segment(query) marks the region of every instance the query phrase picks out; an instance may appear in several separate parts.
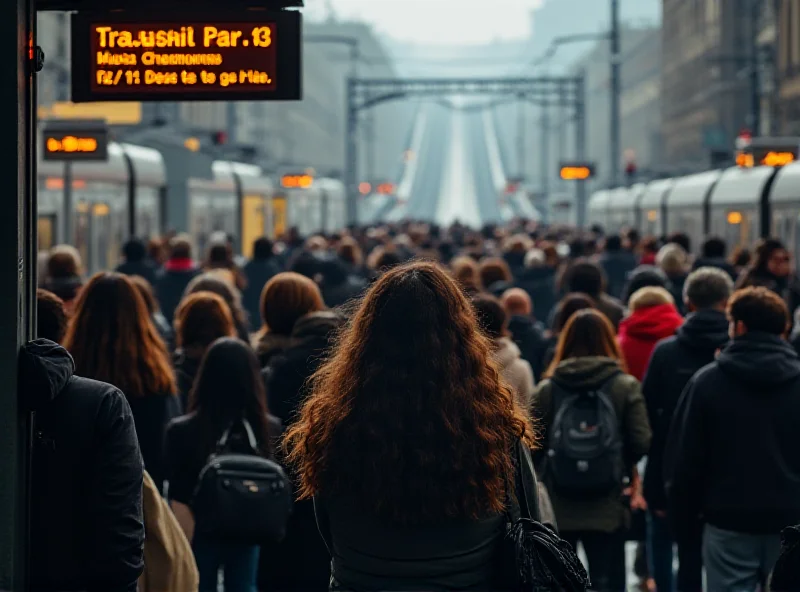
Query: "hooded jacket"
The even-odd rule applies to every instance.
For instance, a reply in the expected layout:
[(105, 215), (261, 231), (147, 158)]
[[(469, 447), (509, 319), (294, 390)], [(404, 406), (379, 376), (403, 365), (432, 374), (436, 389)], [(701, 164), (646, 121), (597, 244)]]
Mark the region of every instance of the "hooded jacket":
[(521, 358), (520, 350), (509, 337), (503, 337), (496, 340), (494, 356), (500, 367), (502, 377), (506, 380), (513, 389), (523, 409), (530, 409), (531, 401), (535, 386), (534, 375), (530, 364)]
[[(554, 376), (543, 381), (534, 394), (533, 415), (537, 418), (544, 449), (537, 454), (537, 461), (542, 461), (546, 451), (549, 434), (557, 411), (553, 398), (553, 382), (557, 382), (561, 388), (574, 392), (583, 392), (597, 389), (605, 384), (603, 390), (610, 400), (616, 412), (624, 445), (623, 458), (629, 471), (647, 452), (652, 438), (644, 402), (638, 381), (630, 375), (621, 372), (616, 360), (606, 357), (582, 357), (564, 360), (557, 367)], [(627, 525), (630, 517), (629, 510), (621, 501), (623, 484), (616, 490), (603, 497), (587, 500), (564, 499), (553, 486), (545, 463), (541, 468), (544, 482), (548, 486), (559, 529), (564, 532), (579, 531), (598, 531), (612, 533)]]
[(663, 477), (663, 464), (667, 437), (675, 409), (686, 384), (699, 369), (714, 361), (717, 351), (728, 343), (728, 321), (725, 312), (709, 309), (689, 314), (674, 336), (665, 339), (657, 344), (651, 357), (642, 386), (653, 436), (651, 448), (648, 454), (648, 466), (644, 476), (644, 495), (650, 507), (655, 510), (666, 510), (667, 505)]
[(689, 381), (680, 402), (669, 434), (668, 445), (676, 453), (665, 461), (665, 471), (670, 518), (679, 538), (684, 526), (700, 516), (709, 524), (722, 529), (741, 533), (777, 535), (785, 527), (800, 522), (800, 464), (798, 428), (800, 424), (800, 361), (797, 354), (785, 340), (773, 334), (750, 332), (733, 340), (720, 354), (716, 361), (703, 368)]
[(20, 389), (30, 410), (35, 411), (35, 438), (32, 453), (30, 542), (31, 547), (31, 590), (36, 591), (135, 592), (137, 580), (143, 569), (144, 524), (142, 510), (143, 465), (131, 410), (124, 395), (116, 388), (108, 384), (74, 376), (74, 363), (65, 348), (40, 338), (25, 345), (19, 355)]
[(621, 322), (619, 328), (618, 341), (624, 355), (630, 374), (641, 381), (644, 377), (645, 372), (653, 350), (659, 341), (674, 334), (677, 328), (684, 322), (672, 303), (637, 309)]

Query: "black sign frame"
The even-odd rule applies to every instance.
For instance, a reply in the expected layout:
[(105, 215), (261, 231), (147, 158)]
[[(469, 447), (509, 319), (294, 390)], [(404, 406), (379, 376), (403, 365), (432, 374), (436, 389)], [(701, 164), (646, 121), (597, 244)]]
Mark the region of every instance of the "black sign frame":
[[(577, 181), (584, 181), (592, 179), (596, 176), (596, 163), (590, 162), (564, 161), (559, 163), (559, 176), (562, 180)], [(564, 179), (561, 176), (563, 170), (568, 168), (584, 168), (588, 170), (589, 174), (585, 179)]]
[[(45, 122), (42, 131), (42, 157), (43, 161), (64, 162), (104, 162), (108, 160), (109, 131), (106, 122), (101, 120), (50, 120)], [(47, 147), (48, 139), (54, 136), (62, 137), (71, 136), (96, 139), (97, 143), (97, 150), (90, 152), (66, 152), (62, 151), (56, 152), (49, 151)]]
[[(155, 18), (132, 12), (79, 12), (72, 15), (71, 27), (72, 101), (76, 103), (99, 102), (190, 102), (223, 101), (293, 101), (302, 99), (302, 14), (298, 11), (232, 11), (221, 8), (214, 11), (200, 10), (178, 15), (174, 10), (168, 10)], [(278, 31), (280, 45), (277, 49), (276, 90), (247, 90), (240, 87), (232, 87), (228, 90), (206, 91), (199, 92), (181, 91), (154, 92), (148, 89), (126, 92), (99, 92), (92, 89), (92, 78), (95, 68), (90, 65), (94, 63), (91, 47), (91, 24), (99, 20), (112, 24), (147, 24), (180, 25), (189, 22), (208, 22), (217, 26), (223, 26), (227, 23), (246, 23), (274, 22)]]

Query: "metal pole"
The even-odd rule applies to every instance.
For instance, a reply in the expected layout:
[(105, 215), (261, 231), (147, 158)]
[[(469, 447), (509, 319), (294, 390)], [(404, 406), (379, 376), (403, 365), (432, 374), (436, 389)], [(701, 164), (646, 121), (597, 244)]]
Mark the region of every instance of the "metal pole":
[(760, 0), (750, 0), (750, 10), (749, 29), (748, 34), (749, 38), (750, 86), (750, 95), (751, 104), (750, 108), (751, 128), (753, 137), (759, 137), (761, 134), (761, 106), (760, 83), (760, 65), (758, 43), (759, 24), (762, 16), (760, 10), (762, 4)]
[[(559, 162), (564, 162), (566, 158), (566, 148), (567, 140), (566, 136), (567, 130), (567, 94), (565, 86), (566, 83), (563, 80), (559, 82), (559, 108), (558, 113), (559, 121), (557, 129), (557, 151)], [(560, 180), (558, 189), (562, 190), (564, 186), (564, 181)]]
[(522, 95), (518, 103), (517, 144), (518, 172), (517, 176), (520, 181), (525, 180), (526, 166), (526, 143), (525, 128), (526, 124), (525, 117), (525, 105)]
[(0, 169), (4, 183), (4, 213), (0, 218), (0, 323), (0, 373), (4, 378), (0, 396), (0, 590), (15, 592), (27, 591), (28, 547), (29, 468), (31, 439), (31, 416), (20, 403), (26, 394), (20, 391), (18, 379), (18, 355), (22, 344), (33, 335), (35, 314), (35, 274), (36, 216), (34, 196), (34, 180), (36, 156), (36, 137), (33, 132), (36, 106), (32, 67), (27, 48), (30, 39), (35, 39), (33, 3), (28, 0), (8, 0), (0, 3), (0, 52), (7, 60), (0, 74), (4, 81), (0, 86), (2, 104), (16, 106), (7, 111), (0, 122), (0, 136), (8, 145), (6, 152), (15, 154), (14, 158), (0, 160)]
[[(583, 71), (580, 76), (575, 79), (575, 116), (576, 148), (576, 158), (578, 162), (585, 162), (586, 142), (587, 142), (586, 131), (585, 79), (585, 71)], [(576, 223), (579, 228), (584, 228), (586, 221), (586, 210), (587, 204), (586, 185), (586, 181), (578, 180), (576, 183)]]
[(345, 181), (347, 193), (347, 205), (348, 223), (355, 226), (358, 222), (357, 212), (358, 208), (357, 154), (358, 114), (356, 103), (356, 79), (350, 78), (347, 83), (347, 110), (345, 158)]
[(544, 220), (549, 219), (550, 197), (550, 129), (549, 106), (547, 100), (541, 104), (540, 127), (540, 155), (541, 193), (540, 202), (541, 214)]
[[(72, 162), (66, 161), (63, 168), (63, 192), (64, 214), (64, 242), (67, 244), (74, 244), (74, 234), (75, 230), (74, 213), (74, 206), (72, 193), (73, 185)], [(90, 262), (83, 262), (86, 266)]]
[(621, 91), (620, 68), (621, 59), (620, 54), (619, 0), (611, 0), (610, 61), (610, 99), (611, 109), (610, 120), (611, 184), (615, 187), (620, 185), (621, 159), (620, 99)]

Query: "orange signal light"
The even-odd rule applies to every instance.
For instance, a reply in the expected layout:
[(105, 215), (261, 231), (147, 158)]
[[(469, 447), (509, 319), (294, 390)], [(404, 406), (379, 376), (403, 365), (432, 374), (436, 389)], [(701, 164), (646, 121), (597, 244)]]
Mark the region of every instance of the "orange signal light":
[(313, 184), (314, 178), (310, 175), (284, 175), (281, 180), (281, 186), (288, 189), (291, 188), (298, 188), (305, 189), (310, 188)]
[(761, 160), (761, 164), (766, 166), (775, 167), (779, 167), (787, 165), (795, 161), (795, 155), (791, 152), (785, 152), (769, 151)]
[(359, 192), (363, 195), (367, 195), (372, 192), (372, 187), (370, 183), (367, 182), (363, 182), (359, 184)]
[(592, 171), (590, 167), (584, 166), (563, 166), (560, 171), (560, 177), (564, 180), (588, 180), (592, 175)]

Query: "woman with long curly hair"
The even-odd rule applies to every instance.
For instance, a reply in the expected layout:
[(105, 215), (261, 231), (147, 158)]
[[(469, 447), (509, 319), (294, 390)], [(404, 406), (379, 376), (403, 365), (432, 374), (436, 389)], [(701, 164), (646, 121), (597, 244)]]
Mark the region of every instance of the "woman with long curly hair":
[[(636, 463), (648, 452), (651, 436), (646, 407), (639, 382), (629, 374), (611, 323), (605, 315), (592, 307), (573, 313), (559, 336), (554, 358), (534, 396), (533, 414), (544, 438), (570, 428), (573, 424), (555, 426), (556, 416), (567, 417), (559, 411), (573, 410), (570, 417), (581, 417), (580, 428), (589, 433), (598, 426), (600, 419), (595, 400), (602, 400), (598, 393), (602, 394), (612, 407), (622, 446), (615, 461), (623, 468), (627, 476), (634, 477)], [(624, 590), (626, 586), (625, 549), (625, 528), (630, 523), (629, 508), (623, 502), (623, 477), (606, 491), (576, 492), (556, 478), (550, 450), (543, 450), (541, 456), (547, 457), (543, 472), (562, 537), (576, 547), (579, 540), (583, 543), (593, 588), (599, 590)]]
[(175, 378), (166, 347), (153, 322), (143, 298), (131, 279), (119, 273), (101, 272), (92, 277), (79, 295), (71, 322), (64, 340), (64, 345), (75, 361), (75, 374), (115, 385), (124, 393), (131, 407), (145, 467), (159, 488), (163, 487), (162, 451), (165, 427), (170, 420), (180, 415), (181, 409)]
[(430, 263), (413, 263), (388, 271), (370, 288), (332, 353), (312, 378), (312, 392), (285, 441), (290, 463), (298, 474), (300, 499), (314, 498), (320, 530), (331, 553), (333, 588), (376, 590), (498, 589), (494, 563), (504, 532), (507, 485), (514, 482), (513, 450), (521, 438), (532, 445), (532, 429), (507, 384), (503, 382), (488, 339), (481, 334), (473, 308), (457, 284), (445, 271)]

